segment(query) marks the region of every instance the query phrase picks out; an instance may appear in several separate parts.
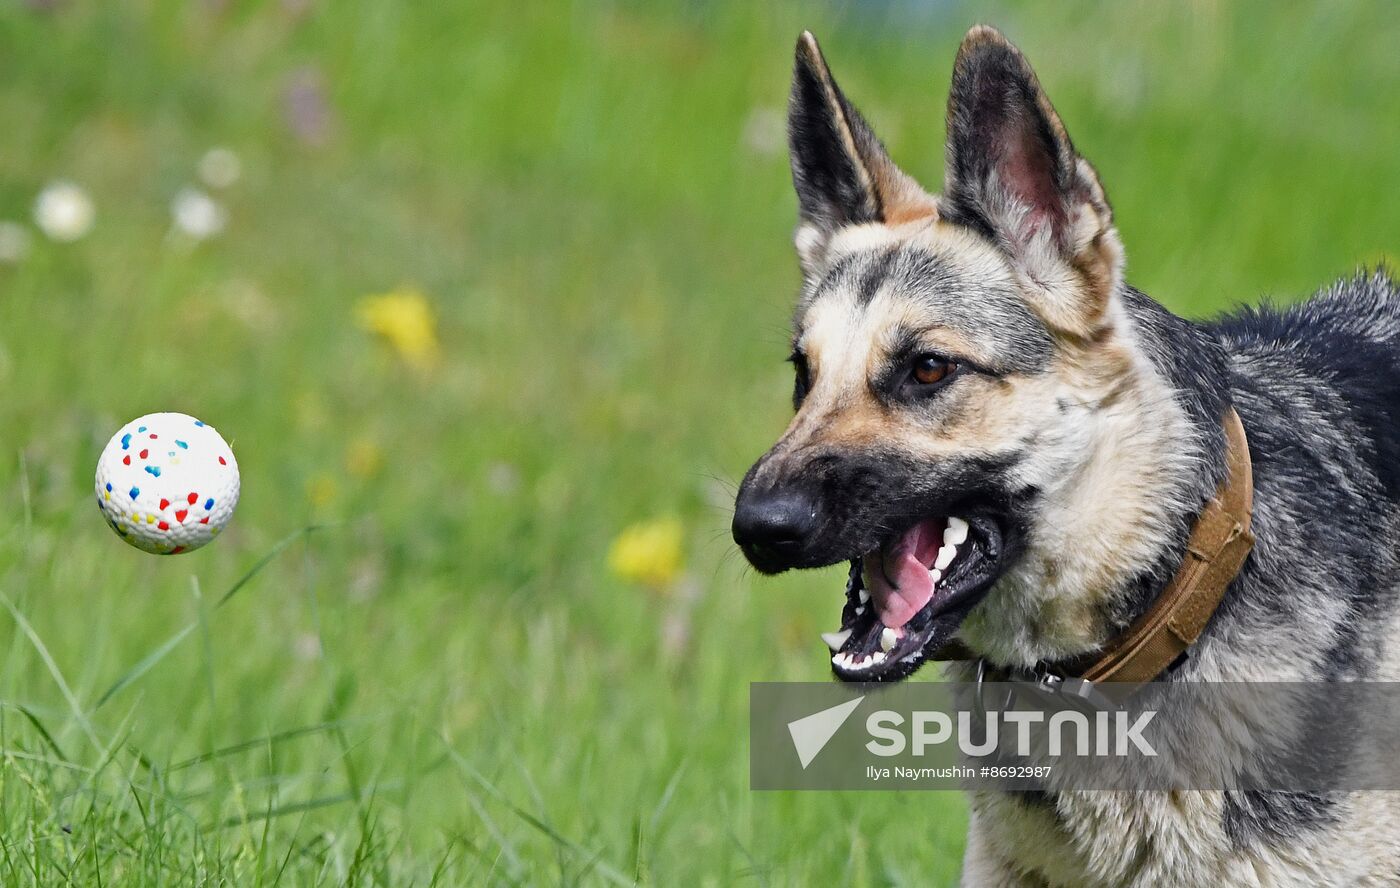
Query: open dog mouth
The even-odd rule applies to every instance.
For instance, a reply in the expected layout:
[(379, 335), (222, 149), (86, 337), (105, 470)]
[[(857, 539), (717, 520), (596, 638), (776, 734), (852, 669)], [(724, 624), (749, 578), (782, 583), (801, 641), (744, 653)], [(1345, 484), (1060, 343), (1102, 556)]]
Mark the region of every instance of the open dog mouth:
[(956, 632), (963, 619), (1000, 574), (1004, 551), (1002, 531), (996, 521), (980, 514), (963, 517), (949, 515), (924, 519), (875, 550), (852, 560), (840, 631), (822, 634), (832, 652), (833, 673), (842, 681), (897, 681), (910, 675)]

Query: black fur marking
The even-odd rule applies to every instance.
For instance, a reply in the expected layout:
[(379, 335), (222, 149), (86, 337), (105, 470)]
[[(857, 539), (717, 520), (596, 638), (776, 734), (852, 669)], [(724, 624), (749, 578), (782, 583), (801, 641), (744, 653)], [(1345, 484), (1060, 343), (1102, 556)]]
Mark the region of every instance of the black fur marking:
[[(1253, 417), (1257, 479), (1292, 501), (1273, 507), (1299, 525), (1325, 515), (1328, 532), (1318, 538), (1283, 542), (1301, 549), (1331, 576), (1324, 593), (1346, 604), (1346, 617), (1334, 625), (1318, 627), (1317, 637), (1331, 642), (1313, 654), (1324, 677), (1330, 680), (1374, 678), (1387, 616), (1397, 607), (1397, 570), (1391, 546), (1400, 497), (1400, 294), (1386, 274), (1378, 273), (1341, 282), (1314, 299), (1288, 309), (1245, 309), (1224, 320), (1217, 329), (1220, 336), (1254, 372), (1235, 375), (1240, 397)], [(1278, 594), (1226, 602), (1247, 617), (1247, 606), (1289, 619), (1306, 618), (1306, 588), (1289, 588)], [(1265, 511), (1264, 534), (1273, 516)]]
[[(858, 557), (879, 547), (921, 519), (972, 502), (1003, 518), (1024, 513), (1031, 505), (1023, 496), (1009, 491), (1008, 477), (1011, 461), (973, 456), (926, 461), (896, 450), (828, 450), (815, 452), (783, 440), (751, 467), (740, 486), (738, 510), (747, 497), (765, 497), (781, 491), (798, 490), (817, 510), (815, 530), (803, 540), (802, 548), (787, 551), (785, 563), (771, 562), (755, 566), (771, 574), (794, 568), (821, 567)], [(1008, 527), (1007, 549), (1014, 549), (1020, 528), (1013, 524)]]
[(885, 250), (873, 261), (868, 264), (862, 274), (856, 289), (857, 304), (862, 307), (868, 306), (878, 293), (891, 274), (900, 255), (900, 249), (896, 247)]
[(1053, 794), (1043, 789), (1036, 789), (1032, 790), (1014, 791), (1007, 793), (1012, 797), (1023, 803), (1028, 809), (1044, 811), (1053, 815), (1058, 819), (1058, 812)]
[(1335, 825), (1338, 821), (1335, 800), (1332, 796), (1310, 793), (1245, 791), (1241, 792), (1227, 791), (1224, 795), (1222, 826), (1233, 847), (1238, 850), (1258, 846), (1279, 846), (1296, 839), (1306, 831)]
[(802, 218), (829, 232), (843, 225), (881, 221), (883, 216), (878, 193), (870, 186), (866, 162), (850, 148), (883, 150), (861, 117), (845, 98), (820, 59), (811, 55), (803, 42), (799, 42), (789, 105), (788, 126), (793, 180)]
[[(1357, 443), (1369, 450), (1370, 462), (1389, 500), (1400, 501), (1400, 436), (1394, 428), (1400, 412), (1400, 331), (1393, 327), (1400, 319), (1400, 299), (1386, 274), (1379, 272), (1370, 277), (1359, 276), (1315, 299), (1287, 310), (1247, 307), (1221, 322), (1217, 332), (1228, 338), (1252, 337), (1259, 342), (1287, 348), (1300, 369), (1315, 374), (1320, 385), (1336, 386), (1347, 402), (1349, 415), (1367, 432), (1365, 440)], [(1372, 312), (1382, 313), (1377, 320)]]

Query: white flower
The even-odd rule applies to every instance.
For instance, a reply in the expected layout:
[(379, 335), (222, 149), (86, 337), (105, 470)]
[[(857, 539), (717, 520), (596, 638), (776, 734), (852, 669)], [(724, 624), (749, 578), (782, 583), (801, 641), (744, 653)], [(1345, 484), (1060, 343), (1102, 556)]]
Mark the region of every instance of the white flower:
[(508, 462), (499, 461), (491, 463), (488, 467), (486, 478), (489, 488), (495, 493), (503, 496), (511, 494), (519, 487), (520, 479), (520, 474), (517, 468)]
[(241, 162), (238, 156), (230, 149), (222, 147), (215, 147), (206, 152), (200, 160), (197, 168), (199, 177), (207, 186), (217, 189), (228, 188), (237, 182), (241, 175)]
[(758, 156), (773, 157), (783, 152), (786, 146), (786, 125), (785, 118), (781, 110), (771, 107), (755, 107), (750, 113), (743, 127), (742, 141), (749, 150)]
[(226, 222), (226, 213), (223, 207), (204, 192), (193, 188), (185, 188), (178, 193), (172, 203), (171, 210), (175, 227), (183, 233), (197, 240), (201, 240), (215, 236), (224, 230)]
[(35, 222), (46, 235), (55, 240), (66, 242), (76, 241), (89, 232), (95, 219), (95, 210), (92, 200), (81, 187), (71, 182), (60, 180), (47, 185), (37, 198), (34, 210)]
[(29, 232), (20, 224), (10, 221), (0, 221), (0, 263), (15, 264), (22, 260), (28, 252), (31, 240)]
[(293, 642), (293, 650), (297, 658), (304, 661), (310, 661), (319, 659), (322, 653), (322, 647), (319, 636), (315, 633), (309, 632), (304, 632), (297, 635)]

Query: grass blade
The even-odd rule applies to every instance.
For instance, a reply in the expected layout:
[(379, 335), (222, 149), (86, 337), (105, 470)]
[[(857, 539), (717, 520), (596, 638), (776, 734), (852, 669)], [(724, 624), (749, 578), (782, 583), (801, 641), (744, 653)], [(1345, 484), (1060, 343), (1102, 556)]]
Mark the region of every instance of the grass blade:
[(559, 847), (582, 859), (607, 881), (620, 886), (636, 886), (635, 882), (620, 871), (600, 859), (600, 852), (592, 852), (561, 834), (550, 825), (516, 804), (481, 774), (443, 737), (442, 741), (446, 746), (452, 759), (466, 777), (486, 791), (489, 796), (504, 806), (520, 819), (543, 834)]
[(169, 765), (167, 772), (174, 772), (223, 757), (266, 746), (270, 747), (284, 741), (311, 734), (332, 730), (349, 723), (344, 721), (333, 721), (299, 727), (253, 739), (199, 754)]
[(103, 745), (98, 739), (76, 697), (67, 683), (47, 647), (29, 622), (4, 593), (0, 591), (0, 601), (9, 611), (16, 623), (37, 651), (73, 712), (75, 718), (92, 744), (99, 752), (103, 751)]
[(354, 794), (347, 792), (288, 804), (276, 808), (251, 812), (243, 816), (229, 818), (205, 828), (205, 830), (237, 827), (253, 822), (345, 803), (356, 800)]
[(145, 674), (185, 639), (196, 627), (196, 623), (191, 623), (173, 635), (150, 653), (115, 681), (99, 698), (92, 708), (94, 713), (119, 692)]
[(22, 704), (15, 704), (15, 706), (38, 732), (58, 759), (64, 762), (70, 761), (59, 745), (39, 719), (28, 707)]
[[(145, 674), (181, 643), (200, 624), (197, 620), (188, 624), (151, 652), (115, 681), (99, 698), (92, 708), (94, 713), (115, 695)], [(291, 544), (319, 529), (323, 525), (308, 525), (281, 540), (225, 591), (215, 604), (214, 609), (220, 608), (262, 571), (271, 561)]]
[(215, 609), (221, 607), (232, 598), (249, 582), (255, 577), (278, 555), (290, 545), (304, 537), (308, 537), (315, 531), (322, 529), (323, 525), (308, 525), (285, 537), (275, 545), (222, 595), (214, 605)]

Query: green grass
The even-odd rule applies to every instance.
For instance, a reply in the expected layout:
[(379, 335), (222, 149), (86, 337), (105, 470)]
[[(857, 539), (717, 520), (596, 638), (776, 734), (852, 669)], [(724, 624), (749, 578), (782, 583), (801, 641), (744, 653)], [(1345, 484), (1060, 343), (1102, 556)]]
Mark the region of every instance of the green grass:
[[(0, 267), (0, 634), (0, 880), (8, 884), (953, 884), (966, 818), (957, 794), (751, 794), (747, 788), (747, 683), (756, 680), (822, 680), (826, 664), (816, 634), (836, 619), (836, 574), (754, 580), (726, 544), (730, 484), (779, 432), (786, 418), (785, 320), (797, 277), (788, 242), (794, 215), (784, 155), (747, 136), (783, 107), (793, 38), (802, 26), (817, 29), (843, 87), (867, 112), (899, 161), (928, 183), (940, 181), (945, 83), (960, 32), (978, 18), (998, 22), (1030, 54), (1082, 151), (1096, 162), (1116, 205), (1134, 282), (1181, 312), (1202, 313), (1266, 293), (1287, 299), (1400, 249), (1400, 27), (1389, 6), (1131, 3), (910, 13), (904, 4), (801, 8), (729, 1), (705, 5), (336, 2), (332, 4), (131, 2), (0, 6), (0, 219), (27, 220), (36, 191), (55, 177), (80, 181), (99, 206), (93, 233), (69, 246), (37, 238), (23, 263)], [(232, 438), (244, 475), (243, 501), (231, 530), (206, 551), (162, 560), (120, 545), (89, 499), (95, 456), (119, 423), (152, 409), (194, 412)], [(422, 287), (439, 313), (444, 360), (428, 374), (405, 369), (355, 325), (354, 302), (406, 282)], [(692, 603), (640, 589), (608, 574), (605, 550), (624, 525), (666, 515), (684, 522)], [(168, 203), (212, 145), (236, 149), (246, 174), (227, 194), (228, 232), (194, 249), (169, 238)], [(303, 144), (285, 125), (290, 80), (323, 83), (332, 119), (323, 144)], [(369, 441), (384, 451), (380, 472), (347, 473), (346, 452)], [(667, 642), (665, 625), (688, 628), (688, 644)]]

